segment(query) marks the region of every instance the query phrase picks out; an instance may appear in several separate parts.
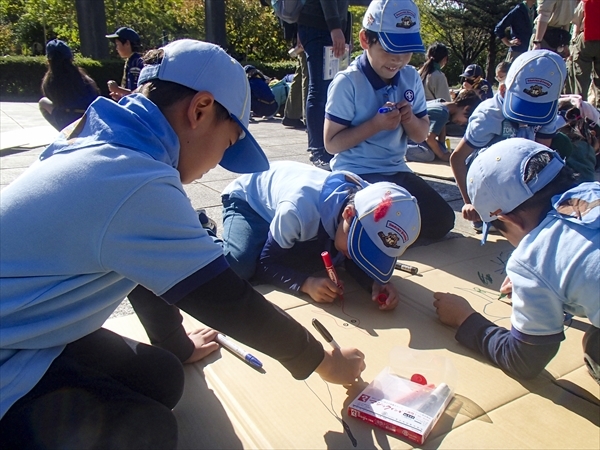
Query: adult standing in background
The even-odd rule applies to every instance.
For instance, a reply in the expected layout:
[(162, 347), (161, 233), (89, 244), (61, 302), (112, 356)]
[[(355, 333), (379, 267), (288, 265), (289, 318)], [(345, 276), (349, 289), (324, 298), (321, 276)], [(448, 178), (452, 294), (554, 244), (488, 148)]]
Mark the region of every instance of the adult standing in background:
[(593, 78), (593, 87), (596, 91), (594, 106), (600, 107), (597, 91), (600, 87), (600, 0), (582, 0), (576, 10), (574, 21), (572, 46), (571, 47), (572, 60), (569, 66), (569, 89), (572, 93), (581, 95), (584, 100), (588, 100), (588, 95), (591, 83)]
[(555, 51), (565, 58), (569, 56), (569, 43), (571, 38), (569, 30), (572, 21), (574, 17), (574, 11), (577, 6), (578, 0), (537, 0), (537, 11), (538, 15), (535, 20), (534, 30), (531, 49), (547, 49)]
[(436, 42), (428, 47), (426, 55), (428, 59), (419, 70), (419, 74), (423, 83), (425, 95), (427, 101), (443, 98), (446, 102), (451, 102), (450, 92), (446, 76), (441, 70), (447, 63), (449, 53), (447, 47), (442, 43)]
[[(525, 0), (514, 7), (496, 26), (494, 31), (497, 37), (509, 48), (506, 61), (511, 62), (517, 57), (528, 50), (533, 30), (534, 19), (537, 17), (536, 6), (536, 0)], [(510, 40), (506, 35), (506, 29), (510, 26)]]
[(306, 0), (298, 21), (298, 36), (306, 54), (309, 76), (309, 87), (306, 108), (306, 122), (308, 134), (308, 149), (311, 153), (311, 161), (317, 167), (329, 170), (329, 162), (332, 156), (326, 152), (323, 137), (327, 91), (331, 80), (324, 80), (323, 60), (324, 56), (324, 47), (332, 45), (335, 58), (343, 55), (351, 34), (351, 24), (348, 18), (348, 0)]

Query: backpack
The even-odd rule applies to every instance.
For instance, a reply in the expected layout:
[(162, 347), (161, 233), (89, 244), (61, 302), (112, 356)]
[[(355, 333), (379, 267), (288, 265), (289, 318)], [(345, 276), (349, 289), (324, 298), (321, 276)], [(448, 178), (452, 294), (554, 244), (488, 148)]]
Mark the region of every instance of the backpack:
[(307, 0), (271, 0), (271, 4), (273, 8), (275, 15), (284, 21), (291, 24), (296, 23), (299, 17), (301, 11), (306, 1)]

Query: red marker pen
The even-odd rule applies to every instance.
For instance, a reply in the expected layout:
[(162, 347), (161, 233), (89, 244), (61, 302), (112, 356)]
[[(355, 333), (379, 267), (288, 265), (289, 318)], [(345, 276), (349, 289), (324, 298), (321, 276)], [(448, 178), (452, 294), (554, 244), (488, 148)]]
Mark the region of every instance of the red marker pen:
[[(329, 277), (340, 289), (343, 289), (339, 281), (335, 268), (332, 263), (329, 253), (325, 251), (321, 253), (323, 261)], [(343, 302), (343, 294), (340, 294), (340, 298)]]

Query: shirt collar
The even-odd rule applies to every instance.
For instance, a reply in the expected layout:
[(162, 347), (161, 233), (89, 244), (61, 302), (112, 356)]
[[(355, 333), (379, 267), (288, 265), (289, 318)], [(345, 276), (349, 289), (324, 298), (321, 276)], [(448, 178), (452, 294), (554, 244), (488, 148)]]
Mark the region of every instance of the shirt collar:
[(358, 59), (357, 64), (359, 68), (366, 77), (369, 82), (375, 90), (379, 90), (385, 88), (389, 86), (397, 86), (398, 84), (400, 75), (398, 71), (392, 79), (390, 85), (385, 81), (375, 72), (370, 63), (367, 56), (365, 51)]

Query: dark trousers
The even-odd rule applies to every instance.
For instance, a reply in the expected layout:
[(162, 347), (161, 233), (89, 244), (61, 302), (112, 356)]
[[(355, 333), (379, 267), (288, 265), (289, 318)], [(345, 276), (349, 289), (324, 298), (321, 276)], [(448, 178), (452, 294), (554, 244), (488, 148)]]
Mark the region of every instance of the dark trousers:
[(371, 183), (385, 181), (394, 183), (406, 189), (417, 199), (421, 218), (421, 230), (419, 238), (440, 239), (446, 235), (454, 226), (455, 216), (453, 210), (443, 198), (423, 179), (411, 172), (399, 172), (392, 175), (377, 174), (377, 173), (360, 175), (363, 179)]
[(325, 151), (323, 134), (325, 115), (325, 109), (327, 97), (327, 91), (331, 80), (323, 80), (324, 73), (323, 69), (324, 47), (332, 45), (331, 35), (329, 31), (302, 25), (299, 25), (298, 30), (299, 39), (303, 46), (306, 55), (309, 78), (308, 96), (306, 106), (306, 121), (308, 136), (308, 150), (325, 161), (329, 161), (333, 156)]
[(101, 329), (68, 345), (63, 352), (51, 365), (46, 373), (34, 388), (11, 407), (0, 422), (0, 446), (3, 450), (22, 449), (175, 449), (177, 444), (177, 422), (171, 410), (178, 402), (183, 392), (184, 377), (182, 363), (173, 355), (167, 351), (131, 340), (104, 329)]

